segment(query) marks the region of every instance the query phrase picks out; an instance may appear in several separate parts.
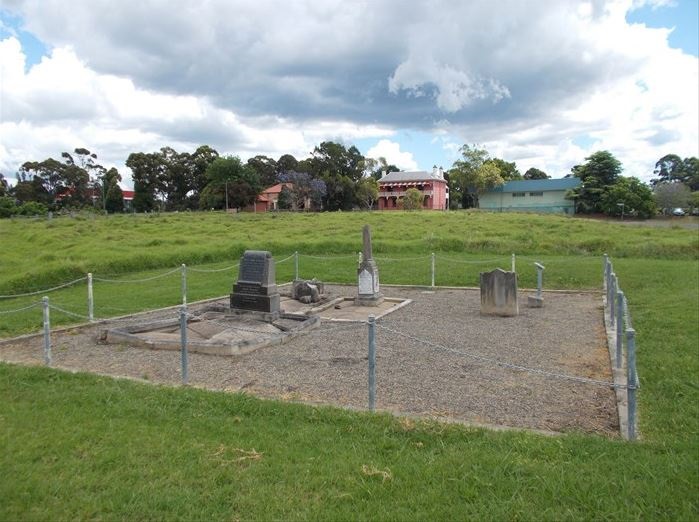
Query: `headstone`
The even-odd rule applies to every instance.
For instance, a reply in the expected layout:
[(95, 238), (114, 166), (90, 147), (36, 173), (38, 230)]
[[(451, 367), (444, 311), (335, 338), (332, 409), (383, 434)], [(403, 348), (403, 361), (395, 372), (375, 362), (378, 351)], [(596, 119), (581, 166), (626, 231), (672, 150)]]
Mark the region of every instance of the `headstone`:
[(361, 306), (377, 306), (383, 302), (383, 296), (380, 292), (378, 268), (373, 258), (371, 239), (371, 234), (369, 225), (363, 226), (363, 248), (361, 262), (358, 268), (358, 295), (354, 304)]
[(498, 268), (490, 272), (480, 273), (481, 310), (481, 315), (518, 316), (517, 285), (517, 273), (504, 271)]
[(266, 319), (273, 320), (278, 319), (280, 312), (280, 296), (277, 289), (275, 279), (275, 268), (274, 261), (270, 252), (249, 250), (244, 253), (241, 259), (238, 279), (230, 296), (230, 307), (233, 312), (258, 312), (263, 314)]
[(294, 280), (292, 288), (292, 298), (306, 304), (316, 303), (321, 301), (321, 297), (324, 292), (324, 284), (321, 282), (313, 279), (311, 280)]

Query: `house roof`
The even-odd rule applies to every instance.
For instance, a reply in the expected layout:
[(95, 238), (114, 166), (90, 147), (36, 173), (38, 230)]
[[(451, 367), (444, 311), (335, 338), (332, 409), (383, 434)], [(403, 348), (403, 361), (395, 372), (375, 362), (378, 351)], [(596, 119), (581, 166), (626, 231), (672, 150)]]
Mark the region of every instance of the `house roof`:
[(279, 183), (268, 188), (263, 191), (262, 194), (276, 194), (281, 192), (282, 188), (286, 187), (288, 188), (292, 188), (293, 184), (291, 183)]
[(399, 172), (391, 172), (387, 174), (379, 180), (379, 183), (396, 182), (432, 181), (445, 181), (437, 172), (415, 171), (403, 171)]
[(509, 181), (498, 187), (491, 190), (491, 192), (523, 192), (534, 191), (538, 192), (551, 191), (561, 191), (575, 188), (580, 185), (580, 179), (576, 177), (569, 178), (530, 180), (517, 180)]

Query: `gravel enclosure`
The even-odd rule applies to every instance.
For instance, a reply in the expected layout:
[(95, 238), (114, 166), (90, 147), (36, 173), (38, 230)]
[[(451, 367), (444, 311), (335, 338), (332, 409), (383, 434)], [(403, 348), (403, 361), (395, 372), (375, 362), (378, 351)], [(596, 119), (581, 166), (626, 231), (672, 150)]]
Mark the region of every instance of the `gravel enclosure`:
[[(412, 299), (412, 303), (378, 320), (376, 332), (377, 409), (397, 413), (478, 424), (562, 432), (579, 431), (618, 436), (618, 421), (614, 391), (608, 386), (583, 383), (505, 368), (464, 355), (468, 353), (517, 365), (611, 382), (612, 378), (603, 322), (602, 302), (600, 294), (544, 292), (545, 304), (543, 309), (526, 308), (526, 292), (520, 291), (520, 313), (518, 317), (480, 316), (480, 291), (471, 289), (437, 289), (432, 292), (419, 289), (382, 286), (385, 296)], [(189, 358), (189, 384), (208, 389), (250, 393), (262, 397), (355, 408), (367, 408), (367, 325), (360, 323), (323, 322), (320, 327), (285, 344), (260, 348), (249, 354), (231, 357), (190, 353)], [(53, 367), (148, 380), (153, 383), (180, 384), (180, 353), (99, 342), (103, 324), (52, 333)], [(43, 337), (0, 342), (0, 360), (23, 364), (43, 364)], [(167, 309), (132, 318), (127, 324), (163, 317), (176, 317), (177, 309)], [(357, 288), (328, 285), (328, 292), (351, 297)]]

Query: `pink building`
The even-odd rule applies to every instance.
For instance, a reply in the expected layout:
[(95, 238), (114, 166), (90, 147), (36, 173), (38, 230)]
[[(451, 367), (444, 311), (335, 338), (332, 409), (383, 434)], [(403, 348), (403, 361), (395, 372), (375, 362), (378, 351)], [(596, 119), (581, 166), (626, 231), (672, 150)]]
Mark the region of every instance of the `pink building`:
[(439, 169), (435, 167), (431, 173), (424, 171), (402, 172), (391, 172), (383, 176), (379, 181), (379, 191), (378, 206), (379, 210), (395, 210), (401, 208), (399, 202), (405, 195), (406, 191), (410, 188), (415, 188), (423, 194), (423, 208), (428, 209), (441, 210), (448, 209), (449, 199), (449, 190), (441, 166)]

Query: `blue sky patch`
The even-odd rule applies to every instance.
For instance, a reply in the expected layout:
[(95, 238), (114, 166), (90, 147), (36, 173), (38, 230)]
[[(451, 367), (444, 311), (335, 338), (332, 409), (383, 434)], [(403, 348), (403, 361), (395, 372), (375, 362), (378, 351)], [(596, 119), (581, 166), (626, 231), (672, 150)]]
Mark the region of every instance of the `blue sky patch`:
[(12, 15), (6, 11), (0, 9), (0, 39), (5, 39), (12, 36), (16, 37), (19, 41), (26, 58), (26, 69), (30, 68), (34, 65), (39, 63), (43, 57), (48, 55), (48, 49), (46, 45), (38, 39), (31, 33), (26, 31), (22, 28), (23, 22), (20, 17)]

